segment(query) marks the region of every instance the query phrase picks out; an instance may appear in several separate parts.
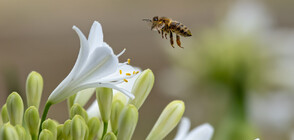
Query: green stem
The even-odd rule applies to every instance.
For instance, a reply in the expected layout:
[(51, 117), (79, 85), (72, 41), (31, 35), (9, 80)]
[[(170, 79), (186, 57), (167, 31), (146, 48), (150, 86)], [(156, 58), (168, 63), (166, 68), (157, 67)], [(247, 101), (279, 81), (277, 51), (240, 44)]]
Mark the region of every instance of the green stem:
[(38, 140), (38, 135), (36, 134), (32, 134), (32, 140)]
[(246, 121), (247, 117), (246, 106), (246, 95), (247, 91), (246, 84), (246, 79), (247, 78), (243, 77), (247, 75), (242, 72), (242, 71), (241, 69), (240, 72), (234, 81), (235, 81), (232, 87), (232, 91), (231, 106), (231, 117), (236, 118), (237, 118), (242, 121)]
[(108, 127), (108, 122), (104, 122), (104, 128), (102, 136), (102, 139), (104, 137), (107, 131)]
[(52, 103), (50, 102), (46, 102), (46, 104), (42, 115), (41, 122), (39, 128), (39, 136), (40, 134), (42, 129), (42, 125), (46, 118), (50, 107), (51, 107)]

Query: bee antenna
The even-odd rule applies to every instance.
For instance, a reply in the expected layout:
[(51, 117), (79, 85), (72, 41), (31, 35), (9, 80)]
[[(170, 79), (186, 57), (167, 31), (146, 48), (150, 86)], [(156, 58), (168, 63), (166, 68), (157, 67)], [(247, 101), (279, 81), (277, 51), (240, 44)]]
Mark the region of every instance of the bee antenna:
[(149, 22), (153, 22), (149, 19), (143, 19), (143, 21)]

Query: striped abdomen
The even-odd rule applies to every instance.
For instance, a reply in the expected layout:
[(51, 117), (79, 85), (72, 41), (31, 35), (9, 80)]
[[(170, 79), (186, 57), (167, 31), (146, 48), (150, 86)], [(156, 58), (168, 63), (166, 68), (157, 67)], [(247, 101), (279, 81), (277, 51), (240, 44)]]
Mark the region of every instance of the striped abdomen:
[(169, 24), (169, 29), (173, 32), (182, 36), (187, 37), (192, 36), (191, 32), (186, 26), (181, 23), (177, 21), (171, 21)]

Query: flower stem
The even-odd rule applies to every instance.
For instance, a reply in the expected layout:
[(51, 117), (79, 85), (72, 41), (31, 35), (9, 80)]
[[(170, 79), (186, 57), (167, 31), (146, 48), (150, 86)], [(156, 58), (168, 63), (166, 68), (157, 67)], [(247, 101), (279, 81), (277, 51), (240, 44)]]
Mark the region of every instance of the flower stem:
[(38, 140), (38, 135), (36, 134), (32, 134), (32, 140)]
[(39, 135), (40, 135), (42, 128), (42, 124), (45, 120), (47, 116), (50, 106), (51, 108), (52, 103), (50, 102), (46, 102), (44, 110), (42, 115), (41, 122), (39, 128)]
[(107, 131), (108, 127), (108, 122), (104, 122), (104, 128), (102, 136), (102, 139), (104, 137)]

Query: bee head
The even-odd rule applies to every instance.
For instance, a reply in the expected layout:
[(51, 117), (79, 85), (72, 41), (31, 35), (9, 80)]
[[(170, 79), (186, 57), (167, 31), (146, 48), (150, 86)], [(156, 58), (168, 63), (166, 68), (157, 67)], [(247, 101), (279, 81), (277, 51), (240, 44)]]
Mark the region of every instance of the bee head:
[(157, 26), (159, 21), (158, 20), (158, 16), (155, 16), (154, 18), (153, 16), (151, 29), (152, 30)]
[(158, 16), (154, 16), (156, 17), (153, 17), (153, 22), (158, 22)]

